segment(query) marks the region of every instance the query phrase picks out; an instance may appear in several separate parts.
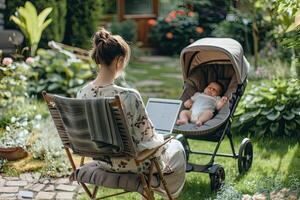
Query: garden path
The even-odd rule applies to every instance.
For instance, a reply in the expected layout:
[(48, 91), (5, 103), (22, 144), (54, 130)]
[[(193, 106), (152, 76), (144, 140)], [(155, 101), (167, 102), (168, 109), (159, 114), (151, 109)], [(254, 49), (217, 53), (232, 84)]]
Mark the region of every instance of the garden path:
[(50, 200), (55, 199), (60, 200), (58, 199), (70, 200), (75, 199), (80, 194), (84, 192), (83, 190), (76, 181), (70, 183), (68, 178), (57, 178), (53, 179), (47, 178), (42, 178), (40, 173), (24, 173), (17, 177), (0, 176), (0, 200), (28, 199), (37, 199)]

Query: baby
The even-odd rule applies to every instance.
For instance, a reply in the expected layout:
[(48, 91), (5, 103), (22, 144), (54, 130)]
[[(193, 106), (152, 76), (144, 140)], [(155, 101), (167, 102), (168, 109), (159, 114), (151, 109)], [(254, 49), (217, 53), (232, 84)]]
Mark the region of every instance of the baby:
[(182, 110), (180, 113), (179, 118), (176, 123), (178, 125), (186, 124), (189, 121), (196, 123), (197, 127), (202, 125), (213, 117), (215, 110), (220, 110), (226, 103), (228, 99), (226, 96), (220, 97), (223, 91), (222, 86), (220, 83), (216, 82), (210, 82), (208, 86), (205, 88), (203, 93), (196, 92), (191, 98), (184, 102), (184, 106), (190, 110)]

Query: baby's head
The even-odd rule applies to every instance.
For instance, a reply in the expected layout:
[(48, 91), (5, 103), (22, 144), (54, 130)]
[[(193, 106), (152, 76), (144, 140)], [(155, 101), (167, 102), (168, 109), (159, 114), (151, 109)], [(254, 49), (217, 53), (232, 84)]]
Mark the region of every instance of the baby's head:
[(223, 93), (223, 89), (222, 85), (218, 82), (214, 81), (215, 82), (210, 82), (208, 86), (204, 89), (204, 94), (211, 96), (219, 96)]

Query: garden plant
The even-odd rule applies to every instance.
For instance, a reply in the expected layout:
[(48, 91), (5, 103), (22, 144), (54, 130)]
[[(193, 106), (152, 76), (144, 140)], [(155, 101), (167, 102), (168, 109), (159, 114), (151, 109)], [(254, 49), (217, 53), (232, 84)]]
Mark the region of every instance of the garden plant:
[[(245, 175), (239, 175), (236, 161), (224, 158), (216, 158), (216, 162), (223, 165), (226, 173), (226, 181), (220, 191), (212, 193), (209, 188), (210, 181), (208, 176), (194, 173), (188, 173), (183, 191), (178, 199), (216, 199), (220, 200), (243, 199), (300, 199), (300, 145), (300, 93), (299, 66), (300, 0), (287, 0), (269, 1), (265, 0), (241, 1), (225, 1), (221, 0), (201, 1), (176, 1), (180, 5), (172, 5), (166, 14), (162, 14), (157, 18), (153, 17), (146, 22), (149, 32), (149, 45), (140, 50), (141, 45), (137, 40), (137, 31), (138, 27), (133, 19), (120, 22), (116, 13), (117, 1), (98, 0), (94, 1), (52, 0), (39, 0), (26, 2), (6, 0), (4, 14), (4, 29), (16, 28), (22, 31), (27, 42), (18, 47), (24, 50), (18, 52), (22, 56), (16, 57), (15, 53), (6, 55), (0, 54), (0, 148), (21, 146), (29, 154), (26, 158), (16, 161), (10, 161), (0, 158), (0, 184), (3, 177), (17, 178), (24, 173), (39, 174), (43, 178), (55, 179), (59, 177), (67, 178), (71, 171), (71, 166), (67, 161), (67, 157), (63, 152), (60, 140), (45, 104), (41, 99), (41, 92), (45, 90), (51, 93), (74, 97), (83, 84), (95, 78), (97, 66), (89, 60), (82, 60), (72, 51), (65, 49), (49, 49), (47, 42), (53, 40), (89, 50), (91, 46), (90, 39), (97, 26), (104, 25), (113, 33), (122, 35), (131, 45), (133, 52), (125, 73), (116, 84), (138, 89), (141, 93), (144, 103), (151, 97), (178, 99), (182, 92), (183, 83), (179, 55), (182, 49), (198, 39), (205, 37), (232, 37), (240, 42), (251, 65), (248, 75), (248, 84), (236, 111), (235, 116), (231, 124), (234, 146), (238, 147), (242, 138), (249, 137), (253, 145), (254, 157), (252, 168)], [(189, 141), (192, 148), (200, 147), (212, 151), (215, 147), (208, 141)], [(190, 161), (197, 163), (204, 163), (209, 160), (206, 156), (196, 157), (191, 156)], [(221, 152), (231, 152), (230, 143), (225, 139), (220, 147)], [(119, 199), (141, 199), (137, 194), (122, 195)], [(83, 194), (76, 194), (76, 199), (89, 199)], [(110, 194), (116, 191), (102, 188), (105, 193)], [(31, 50), (30, 56), (26, 53), (26, 48)], [(164, 3), (168, 0), (159, 0)], [(216, 13), (209, 12), (215, 9)], [(156, 195), (157, 200), (162, 198)], [(223, 5), (221, 9), (218, 5)]]

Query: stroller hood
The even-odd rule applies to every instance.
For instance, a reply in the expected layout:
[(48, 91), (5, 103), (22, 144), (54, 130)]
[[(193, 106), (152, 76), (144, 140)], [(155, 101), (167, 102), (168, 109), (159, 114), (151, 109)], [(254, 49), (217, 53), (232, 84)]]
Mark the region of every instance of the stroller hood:
[[(218, 61), (226, 61), (231, 63), (236, 74), (238, 84), (242, 83), (246, 78), (248, 72), (249, 64), (247, 60), (244, 56), (243, 49), (239, 42), (233, 39), (229, 38), (204, 38), (196, 41), (188, 46), (182, 50), (180, 57), (181, 67), (182, 65), (183, 79), (184, 81), (188, 78), (190, 70), (195, 66), (197, 66), (203, 63)], [(197, 55), (197, 59), (194, 59), (196, 55)]]

